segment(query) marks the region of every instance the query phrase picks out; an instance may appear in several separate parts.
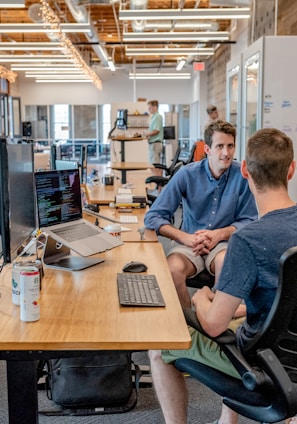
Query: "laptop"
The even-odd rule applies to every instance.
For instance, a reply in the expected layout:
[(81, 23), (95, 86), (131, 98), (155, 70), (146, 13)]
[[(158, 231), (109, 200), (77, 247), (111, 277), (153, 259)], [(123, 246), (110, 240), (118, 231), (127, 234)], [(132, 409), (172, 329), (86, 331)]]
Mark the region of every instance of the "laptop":
[(121, 240), (111, 235), (84, 219), (82, 217), (81, 186), (80, 186), (79, 169), (69, 169), (67, 170), (54, 170), (35, 173), (36, 197), (39, 228), (46, 233), (52, 238), (82, 256), (88, 256), (108, 250), (123, 244)]

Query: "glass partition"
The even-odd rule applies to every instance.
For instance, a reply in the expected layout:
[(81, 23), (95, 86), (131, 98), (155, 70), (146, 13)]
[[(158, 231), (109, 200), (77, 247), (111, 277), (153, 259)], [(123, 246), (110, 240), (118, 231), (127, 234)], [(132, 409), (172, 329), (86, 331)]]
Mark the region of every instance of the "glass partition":
[(260, 118), (260, 108), (259, 104), (260, 100), (259, 90), (260, 84), (259, 78), (260, 78), (259, 66), (260, 60), (260, 54), (259, 52), (246, 59), (244, 66), (244, 74), (243, 78), (244, 90), (244, 135), (245, 141), (259, 128)]

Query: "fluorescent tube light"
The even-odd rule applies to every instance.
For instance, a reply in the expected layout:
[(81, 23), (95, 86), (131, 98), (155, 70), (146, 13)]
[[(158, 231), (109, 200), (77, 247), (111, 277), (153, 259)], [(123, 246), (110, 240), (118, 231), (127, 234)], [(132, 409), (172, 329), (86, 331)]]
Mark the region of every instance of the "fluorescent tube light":
[(165, 56), (175, 55), (180, 56), (193, 55), (208, 56), (213, 55), (215, 50), (212, 48), (130, 48), (126, 47), (125, 51), (127, 56), (158, 56), (156, 55)]
[(206, 19), (214, 20), (221, 19), (246, 19), (250, 17), (250, 8), (247, 7), (243, 8), (209, 8), (187, 9), (149, 9), (119, 10), (119, 20), (183, 20)]
[(177, 64), (176, 69), (178, 71), (180, 71), (183, 67), (185, 65), (186, 61), (185, 59), (181, 59)]
[(91, 33), (91, 28), (89, 24), (74, 23), (60, 24), (60, 28), (51, 28), (50, 24), (40, 23), (34, 23), (36, 24), (28, 23), (20, 23), (6, 24), (0, 23), (0, 33), (53, 33), (62, 31), (66, 33), (70, 32), (71, 33)]
[(145, 41), (177, 41), (182, 42), (182, 40), (192, 41), (196, 41), (200, 40), (204, 41), (213, 40), (221, 41), (229, 39), (229, 33), (226, 31), (222, 31), (218, 32), (158, 32), (154, 33), (138, 32), (123, 32), (123, 42), (136, 41), (142, 42)]
[(58, 80), (52, 79), (36, 79), (36, 83), (71, 83), (92, 83), (93, 81), (92, 79), (84, 80), (77, 80), (57, 79)]
[(108, 59), (110, 60), (107, 61), (109, 69), (113, 72), (116, 70), (115, 67), (115, 66), (112, 60)]
[(146, 79), (144, 80), (151, 79), (190, 79), (192, 74), (188, 73), (130, 73), (129, 76), (130, 79)]
[(24, 0), (5, 0), (0, 2), (0, 8), (23, 8), (25, 7)]
[(37, 71), (41, 69), (44, 69), (53, 71), (57, 70), (58, 71), (64, 70), (65, 71), (70, 71), (77, 68), (67, 65), (53, 65), (43, 64), (43, 66), (40, 66), (40, 64), (32, 65), (34, 64), (28, 65), (24, 64), (17, 66), (17, 64), (11, 66), (11, 70), (16, 71)]
[(47, 50), (51, 51), (58, 50), (66, 50), (59, 43), (53, 42), (0, 42), (0, 51), (33, 51), (38, 51)]

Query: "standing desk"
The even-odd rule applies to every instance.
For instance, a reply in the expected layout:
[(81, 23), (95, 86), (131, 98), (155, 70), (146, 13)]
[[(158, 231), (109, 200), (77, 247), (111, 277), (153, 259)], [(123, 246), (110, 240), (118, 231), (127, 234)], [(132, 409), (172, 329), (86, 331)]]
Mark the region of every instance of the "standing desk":
[(125, 143), (127, 142), (140, 141), (145, 139), (142, 137), (138, 137), (120, 136), (114, 136), (116, 137), (112, 137), (111, 140), (117, 141), (121, 143), (121, 162), (125, 162)]
[[(99, 255), (105, 262), (82, 271), (70, 272), (46, 268), (42, 286), (41, 299), (41, 320), (29, 324), (19, 320), (19, 307), (11, 303), (11, 267), (5, 267), (0, 276), (0, 318), (1, 322), (0, 337), (0, 359), (7, 361), (9, 424), (38, 423), (37, 373), (37, 360), (49, 358), (87, 355), (90, 351), (113, 350), (185, 349), (190, 347), (190, 337), (161, 244), (155, 243), (130, 243), (116, 248)], [(148, 273), (156, 275), (166, 304), (166, 308), (140, 307), (120, 307), (117, 294), (116, 273), (121, 271), (123, 265), (132, 260), (145, 262), (148, 267)]]
[(113, 170), (117, 170), (121, 171), (121, 183), (124, 184), (127, 182), (127, 176), (126, 178), (127, 171), (133, 171), (146, 170), (154, 167), (153, 165), (147, 162), (127, 162), (121, 161), (123, 162), (113, 162), (111, 163), (111, 167)]

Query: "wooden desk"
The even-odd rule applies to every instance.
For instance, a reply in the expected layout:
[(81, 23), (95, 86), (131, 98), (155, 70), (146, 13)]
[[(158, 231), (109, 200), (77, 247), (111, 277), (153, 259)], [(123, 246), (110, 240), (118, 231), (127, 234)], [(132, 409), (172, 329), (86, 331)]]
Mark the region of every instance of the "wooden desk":
[[(120, 222), (120, 215), (136, 215), (138, 218), (138, 223), (123, 223), (120, 225), (131, 229), (131, 231), (123, 231), (121, 234), (121, 240), (124, 242), (158, 242), (158, 238), (156, 232), (152, 230), (145, 229), (144, 236), (144, 240), (141, 240), (140, 237), (139, 228), (144, 228), (144, 217), (146, 212), (149, 208), (136, 208), (132, 210), (132, 213), (120, 213), (117, 209), (111, 208), (108, 206), (100, 206), (100, 210), (99, 214), (106, 217)], [(101, 217), (98, 217), (100, 227), (104, 227), (112, 223), (111, 222)], [(95, 222), (96, 218), (95, 216), (89, 215), (85, 212), (83, 217), (93, 223)]]
[(144, 139), (143, 137), (135, 137), (119, 136), (115, 136), (117, 137), (112, 137), (111, 140), (118, 141), (121, 143), (121, 162), (124, 162), (125, 160), (125, 142), (138, 141), (140, 141)]
[(153, 168), (153, 165), (147, 162), (112, 162), (110, 167), (114, 170), (118, 170), (121, 171), (121, 183), (124, 184), (126, 183), (126, 175), (127, 171), (131, 171), (144, 170), (151, 168)]
[[(41, 299), (41, 319), (33, 323), (22, 322), (19, 318), (19, 308), (11, 303), (11, 269), (6, 268), (1, 272), (0, 294), (0, 317), (1, 321), (0, 338), (0, 358), (7, 361), (9, 424), (38, 423), (38, 405), (36, 381), (36, 361), (43, 358), (78, 356), (89, 351), (112, 350), (182, 349), (190, 347), (190, 337), (162, 247), (159, 243), (129, 243), (129, 248), (125, 245), (98, 255), (106, 261), (83, 271), (72, 272), (60, 271), (46, 268), (42, 286)], [(156, 275), (166, 304), (165, 308), (149, 308), (120, 307), (117, 294), (116, 273), (121, 271), (123, 265), (131, 260), (144, 261), (148, 267), (148, 272)]]
[[(113, 186), (101, 184), (95, 185), (86, 184), (88, 185), (82, 185), (86, 191), (88, 202), (93, 204), (106, 205), (110, 203), (115, 201), (115, 197), (118, 192), (118, 188), (122, 187), (122, 183), (118, 180), (116, 180)], [(142, 196), (146, 196), (146, 190), (145, 179), (151, 174), (145, 173), (137, 173), (137, 175), (133, 175), (133, 178), (131, 178), (131, 183), (133, 183), (133, 187), (131, 190), (133, 195)]]

